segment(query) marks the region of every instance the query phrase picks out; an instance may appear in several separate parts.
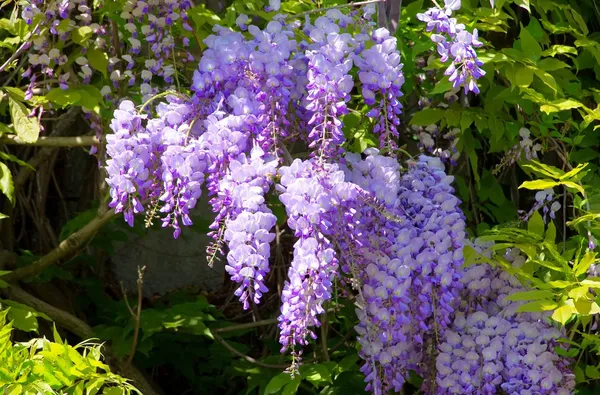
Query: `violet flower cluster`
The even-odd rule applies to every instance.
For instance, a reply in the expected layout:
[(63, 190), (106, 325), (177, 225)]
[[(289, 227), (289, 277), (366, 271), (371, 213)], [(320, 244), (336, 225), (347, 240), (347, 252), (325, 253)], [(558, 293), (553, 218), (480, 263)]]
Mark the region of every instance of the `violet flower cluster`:
[(421, 14), (417, 14), (417, 18), (426, 23), (426, 32), (434, 32), (431, 37), (432, 41), (437, 44), (437, 50), (442, 62), (452, 61), (444, 73), (448, 76), (454, 87), (464, 86), (465, 93), (472, 92), (478, 94), (479, 90), (476, 81), (486, 74), (481, 68), (483, 64), (478, 58), (475, 49), (484, 45), (479, 41), (477, 28), (471, 33), (466, 30), (464, 24), (457, 23), (456, 18), (452, 18), (452, 12), (461, 8), (461, 0), (445, 0), (443, 8), (434, 7)]
[[(39, 0), (31, 0), (23, 5), (21, 15), (27, 24), (34, 26), (32, 41), (22, 45), (31, 45), (26, 71), (22, 75), (30, 80), (24, 97), (28, 100), (33, 96), (33, 88), (40, 85), (47, 89), (51, 89), (51, 83), (46, 81), (56, 80), (60, 89), (67, 89), (73, 80), (79, 76), (84, 84), (89, 84), (93, 73), (87, 57), (87, 45), (80, 48), (80, 55), (76, 57), (72, 69), (75, 73), (71, 75), (68, 56), (72, 53), (70, 49), (65, 53), (65, 43), (72, 41), (81, 42), (85, 36), (89, 36), (88, 40), (101, 50), (106, 47), (102, 36), (105, 32), (105, 28), (97, 23), (92, 23), (92, 12), (87, 0), (76, 0), (72, 1), (60, 0), (45, 1)], [(77, 33), (77, 38), (73, 35)]]
[[(203, 192), (208, 194), (215, 218), (210, 230), (215, 242), (207, 252), (212, 258), (221, 250), (227, 257), (226, 270), (237, 287), (235, 293), (245, 310), (260, 302), (268, 289), (272, 241), (277, 220), (266, 199), (273, 192), (286, 210), (287, 224), (295, 239), (287, 278), (283, 287), (279, 321), (281, 352), (292, 351), (295, 365), (301, 359), (302, 348), (310, 343), (333, 295), (335, 281), (356, 291), (358, 343), (367, 390), (379, 394), (401, 392), (412, 371), (425, 378), (421, 389), (427, 395), (450, 393), (492, 394), (501, 389), (508, 393), (563, 393), (572, 383), (566, 364), (551, 351), (559, 334), (538, 314), (515, 314), (516, 305), (505, 297), (522, 287), (516, 280), (482, 265), (462, 269), (466, 222), (441, 159), (422, 156), (402, 167), (396, 158), (387, 154), (397, 133), (403, 75), (395, 39), (385, 30), (343, 14), (338, 10), (329, 10), (326, 15), (301, 24), (278, 15), (261, 30), (240, 16), (238, 23), (245, 35), (216, 25), (192, 79), (192, 97), (167, 96), (166, 101), (146, 106), (152, 115), (140, 115), (132, 102), (126, 101), (116, 110), (107, 144), (107, 168), (113, 206), (132, 226), (134, 214), (145, 211), (150, 221), (156, 216), (179, 237), (182, 226), (192, 225), (191, 212)], [(362, 155), (345, 152), (343, 122), (352, 89), (361, 89), (383, 149), (368, 148)], [(428, 11), (430, 27), (456, 41), (448, 49), (462, 73), (478, 62), (465, 56), (459, 43), (464, 27), (448, 16), (460, 6), (454, 3), (439, 11)], [(162, 52), (173, 50), (157, 32), (168, 34), (165, 21), (146, 29)], [(309, 148), (310, 152), (304, 159), (294, 159), (285, 146), (292, 141)], [(145, 14), (144, 2), (137, 2), (129, 12), (137, 20)], [(476, 93), (475, 72), (459, 82)], [(306, 34), (297, 42), (295, 30)], [(521, 258), (511, 253), (515, 266)], [(358, 71), (358, 82), (351, 77)]]
[[(185, 50), (176, 54), (177, 47), (187, 48), (190, 40), (179, 32), (180, 27), (186, 31), (193, 31), (186, 13), (191, 7), (191, 2), (187, 0), (158, 0), (152, 1), (126, 0), (120, 15), (126, 22), (124, 31), (120, 35), (120, 42), (121, 48), (109, 60), (110, 79), (114, 90), (118, 89), (123, 82), (130, 87), (135, 85), (141, 78), (140, 90), (145, 101), (158, 92), (158, 87), (152, 83), (153, 77), (159, 77), (169, 86), (174, 86), (178, 65), (174, 62), (178, 58), (183, 64), (194, 60), (192, 55)], [(144, 48), (143, 44), (147, 45), (148, 57), (143, 54)], [(143, 61), (137, 61), (141, 56)], [(133, 69), (138, 62), (137, 69)], [(123, 50), (123, 55), (118, 55)]]
[(372, 132), (379, 136), (380, 148), (392, 152), (397, 148), (393, 138), (398, 137), (399, 116), (402, 111), (402, 106), (399, 100), (402, 95), (401, 89), (404, 82), (404, 77), (400, 60), (400, 53), (397, 47), (396, 38), (390, 35), (388, 29), (380, 28), (373, 31), (369, 36), (372, 46), (364, 45), (359, 54), (354, 57), (354, 61), (360, 70), (358, 76), (362, 84), (362, 94), (365, 104), (373, 107), (366, 115), (375, 119), (375, 125)]
[[(436, 381), (437, 387), (436, 394), (552, 394), (567, 395), (573, 393), (575, 383), (574, 376), (568, 369), (569, 361), (557, 355), (554, 349), (559, 338), (564, 336), (564, 332), (556, 328), (550, 323), (548, 314), (536, 313), (517, 313), (517, 308), (525, 302), (509, 301), (508, 296), (525, 290), (517, 278), (502, 270), (483, 264), (466, 267), (462, 280), (465, 287), (461, 295), (462, 302), (451, 326), (446, 332), (435, 363), (437, 374)], [(504, 251), (503, 257), (516, 268), (520, 267), (526, 260), (517, 248)], [(479, 253), (491, 258), (492, 243), (476, 240), (472, 246)]]
[[(371, 149), (365, 161), (348, 153), (346, 157), (348, 165), (347, 178), (371, 196), (359, 195), (367, 204), (357, 208), (356, 220), (360, 223), (357, 232), (368, 235), (361, 248), (351, 255), (347, 254), (341, 257), (346, 266), (353, 266), (360, 275), (362, 306), (357, 312), (361, 323), (356, 328), (362, 348), (359, 355), (366, 361), (361, 370), (366, 376), (367, 390), (377, 393), (399, 392), (412, 369), (426, 377), (430, 370), (426, 364), (434, 355), (437, 340), (451, 323), (458, 296), (462, 286), (459, 280), (465, 231), (464, 217), (458, 207), (459, 202), (450, 183), (453, 178), (446, 175), (439, 159), (422, 156), (418, 161), (409, 163), (409, 169), (403, 173), (395, 160), (379, 155), (379, 151)], [(431, 378), (424, 382), (424, 390), (430, 387)]]
[(282, 352), (289, 348), (296, 352), (294, 347), (308, 344), (308, 337), (316, 339), (316, 335), (311, 327), (320, 325), (318, 315), (324, 312), (323, 303), (331, 298), (332, 286), (338, 270), (338, 259), (332, 240), (340, 200), (338, 193), (350, 187), (344, 180), (344, 173), (334, 165), (323, 164), (314, 159), (304, 161), (297, 159), (290, 165), (279, 168), (280, 182), (278, 189), (281, 193), (279, 198), (286, 210), (288, 217), (288, 225), (298, 239), (294, 245), (294, 254), (282, 294), (282, 302), (281, 313), (279, 317), (280, 341), (283, 347)]
[(251, 152), (249, 157), (242, 153), (237, 159), (230, 162), (227, 174), (221, 181), (220, 191), (224, 191), (231, 201), (231, 206), (236, 209), (231, 210), (225, 224), (224, 238), (227, 242), (228, 248), (226, 271), (231, 275), (231, 280), (241, 284), (234, 294), (239, 297), (245, 310), (250, 307), (250, 302), (258, 304), (263, 293), (268, 290), (264, 284), (265, 278), (269, 271), (270, 243), (275, 239), (275, 233), (270, 232), (278, 220), (266, 204), (264, 195), (269, 191), (271, 183), (270, 179), (276, 174), (277, 160), (273, 157), (263, 159), (264, 153), (260, 147), (255, 147)]

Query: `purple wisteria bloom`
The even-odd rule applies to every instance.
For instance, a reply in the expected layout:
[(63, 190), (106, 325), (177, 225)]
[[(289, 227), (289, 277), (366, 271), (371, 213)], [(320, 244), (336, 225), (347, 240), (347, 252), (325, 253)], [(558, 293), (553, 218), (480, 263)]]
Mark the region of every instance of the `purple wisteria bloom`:
[(478, 94), (479, 90), (476, 81), (486, 74), (481, 68), (484, 64), (478, 59), (475, 48), (481, 47), (483, 43), (479, 41), (477, 28), (471, 33), (465, 30), (464, 24), (458, 24), (456, 18), (451, 18), (452, 12), (460, 9), (461, 4), (460, 0), (447, 0), (443, 9), (435, 7), (430, 9), (424, 13), (416, 15), (418, 19), (426, 23), (426, 31), (435, 33), (430, 37), (437, 45), (437, 50), (442, 62), (452, 61), (444, 73), (453, 84), (454, 89), (463, 86), (465, 93), (472, 92)]

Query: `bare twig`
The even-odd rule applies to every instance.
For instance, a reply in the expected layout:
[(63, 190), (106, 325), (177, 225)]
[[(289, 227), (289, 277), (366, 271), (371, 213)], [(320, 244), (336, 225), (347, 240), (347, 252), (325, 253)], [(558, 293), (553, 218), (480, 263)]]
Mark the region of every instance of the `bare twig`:
[(323, 355), (324, 360), (328, 362), (330, 361), (330, 357), (328, 351), (327, 339), (328, 331), (328, 326), (327, 313), (326, 313), (322, 315), (321, 322), (321, 343)]
[(3, 281), (17, 281), (27, 277), (33, 276), (38, 274), (46, 268), (56, 263), (62, 259), (79, 250), (90, 238), (94, 236), (99, 229), (112, 219), (115, 215), (114, 209), (110, 209), (103, 216), (94, 218), (85, 226), (60, 243), (57, 247), (33, 263), (6, 274), (0, 277)]
[(283, 143), (279, 142), (279, 148), (282, 150), (285, 161), (287, 161), (290, 166), (293, 162), (293, 158), (288, 150)]
[(139, 335), (141, 317), (143, 290), (143, 278), (146, 267), (145, 265), (141, 268), (138, 267), (138, 276), (137, 283), (138, 299), (137, 310), (135, 316), (135, 327), (133, 341), (131, 350), (129, 355), (125, 363), (126, 366), (130, 366), (134, 357)]
[(31, 44), (29, 40), (33, 35), (37, 33), (37, 30), (39, 26), (39, 24), (34, 27), (34, 28), (25, 38), (23, 43), (9, 58), (5, 63), (0, 66), (0, 72), (4, 71), (5, 68), (15, 59), (23, 52), (29, 48)]
[(270, 319), (266, 319), (259, 321), (233, 325), (221, 328), (217, 328), (211, 329), (212, 334), (217, 333), (229, 332), (239, 330), (249, 329), (258, 327), (263, 326), (275, 324), (278, 322), (278, 318), (272, 318)]
[(280, 370), (289, 368), (289, 364), (270, 364), (264, 363), (253, 358), (239, 351), (232, 346), (224, 339), (219, 335), (213, 332), (212, 334), (215, 340), (221, 344), (229, 351), (233, 354), (251, 363), (261, 367), (272, 369), (276, 369)]
[(86, 147), (99, 143), (95, 136), (91, 136), (59, 137), (40, 137), (35, 142), (31, 143), (25, 142), (15, 135), (5, 135), (0, 138), (0, 144), (15, 145), (22, 145), (46, 147), (58, 148), (67, 147)]
[(133, 319), (136, 319), (136, 315), (132, 308), (131, 307), (128, 301), (126, 291), (124, 287), (122, 280), (120, 283), (120, 286), (124, 299), (127, 308), (130, 313), (130, 314)]

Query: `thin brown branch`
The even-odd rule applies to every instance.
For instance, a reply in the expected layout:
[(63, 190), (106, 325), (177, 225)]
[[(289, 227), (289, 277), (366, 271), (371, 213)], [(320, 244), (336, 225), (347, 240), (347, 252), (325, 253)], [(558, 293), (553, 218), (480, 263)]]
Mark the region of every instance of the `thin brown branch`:
[(134, 356), (138, 341), (140, 326), (142, 305), (143, 289), (143, 278), (146, 267), (145, 265), (141, 268), (138, 267), (138, 276), (137, 283), (138, 299), (137, 310), (135, 316), (135, 327), (134, 334), (131, 351), (125, 363), (126, 366), (130, 366), (132, 362)]
[(95, 136), (90, 136), (60, 137), (45, 136), (39, 137), (34, 143), (25, 142), (15, 135), (5, 135), (0, 138), (0, 144), (36, 146), (57, 148), (70, 147), (87, 147), (99, 143)]
[(225, 347), (229, 351), (233, 354), (251, 363), (261, 367), (272, 369), (276, 369), (280, 370), (282, 369), (286, 369), (290, 366), (287, 364), (270, 364), (264, 363), (253, 358), (243, 353), (236, 349), (232, 346), (224, 339), (216, 333), (212, 332), (214, 339)]
[(37, 275), (46, 268), (58, 262), (62, 259), (76, 252), (83, 247), (86, 242), (95, 235), (98, 230), (112, 219), (115, 215), (114, 209), (111, 209), (102, 216), (95, 218), (82, 228), (63, 241), (54, 249), (33, 263), (8, 273), (0, 277), (4, 281), (14, 282), (25, 278)]
[(212, 334), (219, 333), (230, 332), (238, 330), (250, 329), (262, 326), (270, 325), (278, 323), (278, 318), (272, 318), (270, 319), (266, 319), (259, 321), (233, 325), (221, 328), (217, 328), (211, 329)]
[(323, 357), (324, 360), (328, 362), (330, 361), (330, 356), (329, 356), (327, 340), (328, 332), (328, 326), (327, 313), (326, 313), (322, 315), (321, 322), (321, 342)]
[(32, 45), (29, 41), (29, 40), (33, 35), (39, 33), (37, 32), (39, 25), (40, 24), (36, 25), (32, 31), (28, 33), (24, 40), (23, 44), (5, 61), (5, 63), (0, 66), (0, 72), (4, 71), (9, 64), (18, 57)]
[(135, 313), (131, 307), (128, 301), (126, 292), (122, 280), (120, 283), (120, 286), (124, 299), (127, 308), (130, 313), (131, 316), (134, 320), (136, 318), (136, 314)]

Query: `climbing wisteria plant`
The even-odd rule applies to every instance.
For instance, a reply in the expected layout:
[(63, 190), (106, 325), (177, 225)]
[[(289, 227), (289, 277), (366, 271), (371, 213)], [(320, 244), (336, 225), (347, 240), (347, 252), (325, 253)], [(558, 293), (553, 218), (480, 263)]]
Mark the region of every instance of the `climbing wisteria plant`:
[[(596, 146), (599, 86), (589, 81), (600, 75), (598, 27), (573, 4), (536, 1), (416, 1), (403, 4), (399, 21), (382, 22), (399, 2), (392, 0), (351, 3), (232, 1), (213, 10), (188, 0), (56, 1), (31, 0), (15, 3), (0, 24), (7, 37), (0, 46), (12, 52), (0, 67), (0, 117), (0, 144), (41, 144), (63, 135), (43, 136), (50, 118), (80, 106), (92, 132), (81, 146), (89, 146), (100, 173), (97, 218), (77, 229), (46, 256), (29, 265), (0, 272), (0, 289), (15, 290), (18, 281), (35, 275), (78, 250), (116, 214), (132, 229), (163, 227), (181, 242), (204, 221), (210, 241), (205, 256), (210, 267), (221, 260), (232, 288), (221, 311), (206, 302), (165, 302), (172, 309), (142, 309), (143, 269), (139, 270), (137, 312), (124, 300), (132, 327), (98, 325), (94, 333), (114, 346), (131, 337), (126, 361), (115, 366), (145, 393), (156, 390), (140, 373), (130, 371), (133, 360), (161, 348), (162, 332), (177, 331), (205, 336), (254, 368), (223, 368), (231, 377), (243, 376), (249, 390), (259, 386), (261, 393), (348, 393), (341, 383), (351, 371), (368, 393), (479, 394), (582, 394), (600, 378), (597, 291), (600, 287), (596, 264), (598, 155), (587, 152)], [(274, 324), (260, 339), (276, 338), (276, 346), (265, 341), (260, 360), (248, 356), (222, 335)], [(7, 198), (2, 229), (13, 226), (15, 199), (28, 175), (12, 177), (11, 168), (0, 161), (0, 190)], [(223, 312), (233, 298), (238, 300), (243, 316), (255, 321), (229, 326)], [(0, 160), (29, 170), (40, 163), (0, 150)], [(93, 303), (101, 323), (111, 313), (95, 292)], [(4, 377), (1, 382), (18, 389), (18, 375)], [(331, 329), (342, 339), (335, 347), (327, 343)], [(54, 321), (74, 322), (51, 310)], [(198, 376), (193, 369), (183, 369), (188, 377)], [(90, 335), (91, 329), (72, 333)], [(259, 319), (266, 312), (274, 318)]]

